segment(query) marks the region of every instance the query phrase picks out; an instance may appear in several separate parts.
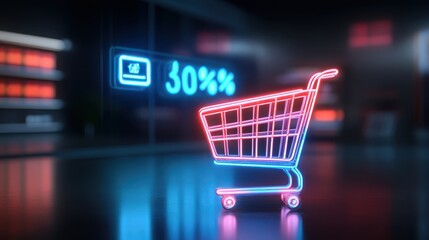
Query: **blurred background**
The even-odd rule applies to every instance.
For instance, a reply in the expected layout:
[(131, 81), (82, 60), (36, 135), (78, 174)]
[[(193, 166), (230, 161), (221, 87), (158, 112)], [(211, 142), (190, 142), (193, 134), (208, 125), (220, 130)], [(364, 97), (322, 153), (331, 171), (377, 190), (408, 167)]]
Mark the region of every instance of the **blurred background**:
[[(402, 3), (375, 2), (370, 1), (302, 3), (289, 4), (281, 1), (199, 0), (128, 0), (51, 3), (8, 1), (1, 4), (0, 13), (0, 204), (0, 231), (7, 237), (25, 237), (36, 233), (46, 238), (65, 236), (77, 226), (86, 236), (128, 239), (133, 238), (194, 238), (249, 239), (249, 231), (263, 219), (281, 224), (279, 229), (261, 225), (255, 236), (291, 237), (334, 236), (334, 225), (317, 226), (327, 213), (325, 209), (340, 204), (340, 213), (334, 213), (335, 224), (343, 226), (345, 238), (362, 227), (368, 231), (355, 236), (388, 238), (399, 234), (422, 239), (428, 238), (428, 190), (427, 186), (429, 129), (429, 4), (411, 1)], [(310, 126), (303, 158), (323, 158), (317, 166), (304, 165), (304, 175), (322, 171), (311, 178), (320, 184), (320, 188), (307, 186), (314, 191), (304, 202), (308, 207), (306, 213), (289, 215), (274, 203), (256, 213), (247, 210), (236, 215), (222, 215), (214, 190), (219, 185), (257, 180), (247, 177), (258, 173), (214, 167), (198, 116), (198, 109), (207, 105), (277, 91), (304, 88), (312, 74), (331, 67), (339, 68), (340, 77), (322, 83)], [(139, 92), (113, 88), (111, 84), (112, 62), (111, 49), (115, 47), (136, 49), (173, 58), (186, 59), (197, 65), (224, 66), (234, 72), (235, 91), (232, 96), (203, 94), (192, 96), (182, 94), (172, 95), (160, 90), (164, 83), (159, 75), (153, 74), (152, 85)], [(345, 197), (330, 201), (334, 188), (325, 189), (327, 185), (335, 185), (335, 192), (341, 189), (358, 189), (346, 193)], [(202, 196), (192, 200), (180, 198), (188, 194)], [(214, 220), (202, 221), (205, 210)], [(199, 207), (185, 216), (185, 209), (192, 209), (195, 204)], [(95, 207), (99, 198), (110, 199)], [(266, 182), (275, 182), (279, 179), (272, 175)], [(363, 176), (367, 179), (365, 184), (355, 180)], [(170, 193), (175, 191), (178, 199), (171, 199)], [(212, 182), (203, 176), (212, 176), (216, 181)], [(177, 218), (167, 218), (171, 213), (177, 214)], [(369, 196), (357, 201), (356, 196)], [(209, 198), (204, 205), (200, 199)], [(355, 207), (363, 203), (359, 212)]]
[[(46, 4), (7, 4), (1, 15), (3, 41), (0, 49), (2, 69), (1, 81), (1, 132), (12, 138), (14, 133), (43, 132), (57, 132), (59, 136), (114, 138), (125, 135), (146, 143), (149, 139), (149, 128), (154, 128), (154, 142), (192, 141), (201, 139), (201, 130), (195, 127), (197, 109), (209, 103), (222, 101), (221, 97), (163, 96), (155, 86), (142, 92), (112, 90), (109, 84), (109, 48), (114, 47), (125, 47), (216, 61), (232, 67), (235, 71), (236, 93), (234, 97), (242, 97), (282, 89), (286, 90), (296, 86), (304, 87), (312, 74), (327, 67), (338, 67), (342, 73), (338, 79), (323, 85), (314, 118), (312, 135), (359, 142), (375, 138), (395, 142), (415, 142), (427, 138), (428, 120), (428, 50), (426, 4), (372, 4), (363, 2), (352, 4), (298, 4), (285, 10), (280, 3), (270, 2), (263, 4), (234, 1), (178, 1), (128, 1), (107, 3), (95, 2), (85, 5), (85, 11), (80, 3)], [(9, 32), (48, 38), (43, 46), (5, 40)], [(147, 107), (153, 100), (154, 110)], [(58, 40), (50, 44), (49, 39)]]

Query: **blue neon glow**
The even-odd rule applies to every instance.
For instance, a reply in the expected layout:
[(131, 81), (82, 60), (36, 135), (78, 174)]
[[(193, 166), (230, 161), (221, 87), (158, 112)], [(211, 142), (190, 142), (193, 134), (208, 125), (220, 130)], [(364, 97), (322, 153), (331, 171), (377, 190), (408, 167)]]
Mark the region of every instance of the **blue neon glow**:
[(179, 75), (178, 76), (179, 70), (179, 62), (177, 61), (173, 61), (171, 65), (171, 70), (168, 75), (171, 81), (167, 81), (165, 85), (167, 92), (174, 95), (179, 93), (181, 89), (181, 81)]
[(125, 85), (141, 87), (146, 87), (150, 86), (151, 82), (151, 61), (147, 58), (128, 55), (120, 55), (118, 59), (118, 79), (120, 84)]
[[(235, 188), (218, 188), (215, 193), (222, 196), (225, 195), (244, 195), (267, 194), (290, 193), (298, 193), (302, 190), (303, 186), (303, 177), (300, 171), (296, 168), (292, 168), (290, 169), (283, 169), (289, 179), (287, 185), (277, 186), (257, 187)], [(294, 179), (292, 176), (295, 176), (295, 181)]]
[(236, 87), (234, 81), (234, 75), (232, 72), (228, 72), (225, 68), (221, 68), (218, 70), (209, 68), (205, 66), (201, 66), (198, 68), (188, 64), (181, 64), (175, 59), (171, 64), (168, 74), (168, 78), (165, 84), (165, 88), (168, 93), (174, 95), (181, 93), (190, 96), (194, 95), (200, 92), (206, 92), (209, 96), (214, 96), (220, 93), (223, 93), (228, 96), (231, 96), (235, 94)]
[(153, 235), (152, 226), (153, 228), (152, 215), (153, 211), (152, 204), (152, 193), (157, 190), (153, 188), (157, 185), (153, 182), (155, 178), (154, 173), (154, 159), (150, 158), (146, 158), (144, 167), (137, 168), (129, 167), (115, 169), (112, 176), (115, 180), (116, 194), (114, 195), (118, 197), (118, 224), (117, 239), (122, 240), (147, 239), (152, 239)]
[(218, 86), (217, 82), (214, 78), (216, 74), (216, 71), (214, 70), (208, 71), (207, 67), (204, 66), (200, 67), (198, 74), (201, 82), (200, 87), (200, 91), (203, 91), (207, 89), (208, 94), (212, 96), (217, 94), (218, 90)]
[(123, 74), (123, 76), (122, 74), (123, 78), (136, 79), (140, 79), (145, 80), (146, 78), (146, 76), (139, 76), (128, 74)]
[(211, 95), (213, 96), (217, 94), (218, 90), (218, 88), (217, 83), (213, 81), (213, 82), (210, 83), (207, 87), (207, 92)]
[(128, 68), (130, 73), (135, 74), (139, 74), (140, 70), (140, 64), (136, 63), (130, 63), (129, 65), (128, 63)]
[(196, 92), (198, 88), (197, 75), (195, 70), (193, 66), (188, 65), (186, 66), (185, 66), (182, 72), (182, 84), (183, 90), (186, 95), (194, 95)]
[(225, 95), (232, 96), (235, 92), (235, 84), (233, 80), (234, 80), (234, 74), (232, 73), (228, 73), (226, 69), (223, 68), (218, 71), (218, 80), (220, 83), (219, 90), (220, 92), (224, 92), (227, 94)]

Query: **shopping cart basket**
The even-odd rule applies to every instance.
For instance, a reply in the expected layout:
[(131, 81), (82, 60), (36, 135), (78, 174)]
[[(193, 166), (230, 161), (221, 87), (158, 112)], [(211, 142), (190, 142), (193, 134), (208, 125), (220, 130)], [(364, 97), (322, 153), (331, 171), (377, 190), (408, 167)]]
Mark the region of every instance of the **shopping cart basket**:
[(216, 164), (255, 167), (282, 168), (288, 178), (288, 184), (283, 186), (232, 188), (220, 188), (216, 190), (217, 195), (222, 196), (222, 206), (228, 210), (235, 206), (236, 200), (235, 195), (274, 194), (280, 194), (282, 200), (289, 208), (294, 209), (300, 205), (299, 194), (303, 186), (303, 178), (297, 167), (300, 157), (304, 141), (321, 80), (335, 77), (339, 73), (335, 68), (314, 74), (310, 79), (306, 90), (302, 89), (278, 93), (204, 107), (200, 111), (200, 117)]

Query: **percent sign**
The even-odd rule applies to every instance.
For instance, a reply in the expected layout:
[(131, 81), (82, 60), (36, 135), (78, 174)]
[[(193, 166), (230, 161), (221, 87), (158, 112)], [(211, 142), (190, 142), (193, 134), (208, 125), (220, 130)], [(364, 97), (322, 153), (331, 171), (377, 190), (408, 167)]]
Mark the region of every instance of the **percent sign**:
[(201, 92), (202, 91), (207, 90), (208, 94), (214, 96), (212, 95), (216, 95), (218, 90), (218, 86), (217, 81), (213, 78), (216, 76), (216, 72), (215, 70), (211, 70), (209, 73), (208, 69), (204, 66), (199, 68), (198, 75), (199, 79), (201, 82), (199, 87)]
[(225, 92), (226, 95), (231, 96), (235, 93), (235, 84), (233, 80), (234, 80), (234, 74), (230, 72), (229, 74), (226, 70), (227, 69), (221, 68), (218, 72), (217, 78), (220, 84), (219, 89), (220, 92)]
[[(201, 91), (207, 90), (209, 95), (216, 95), (218, 91), (221, 92), (225, 92), (226, 95), (230, 96), (234, 94), (235, 92), (234, 73), (228, 73), (226, 69), (222, 68), (217, 72), (217, 82), (214, 78), (216, 75), (216, 70), (207, 71), (209, 70), (204, 66), (199, 68), (198, 75), (199, 79), (201, 82), (199, 87)], [(220, 86), (217, 86), (219, 82)]]

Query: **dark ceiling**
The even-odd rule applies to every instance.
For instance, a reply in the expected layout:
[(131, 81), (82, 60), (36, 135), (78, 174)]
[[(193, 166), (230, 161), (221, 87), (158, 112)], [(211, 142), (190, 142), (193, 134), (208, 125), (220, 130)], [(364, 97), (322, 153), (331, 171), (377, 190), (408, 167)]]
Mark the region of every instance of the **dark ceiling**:
[(278, 1), (271, 0), (257, 1), (229, 0), (224, 0), (235, 6), (251, 14), (265, 20), (286, 21), (300, 19), (312, 19), (322, 17), (326, 18), (333, 17), (344, 17), (352, 15), (355, 16), (363, 15), (367, 16), (384, 14), (388, 15), (392, 14), (396, 15), (405, 14), (421, 9), (429, 9), (429, 1), (369, 1), (365, 0), (359, 1), (352, 1), (348, 0), (340, 1)]

